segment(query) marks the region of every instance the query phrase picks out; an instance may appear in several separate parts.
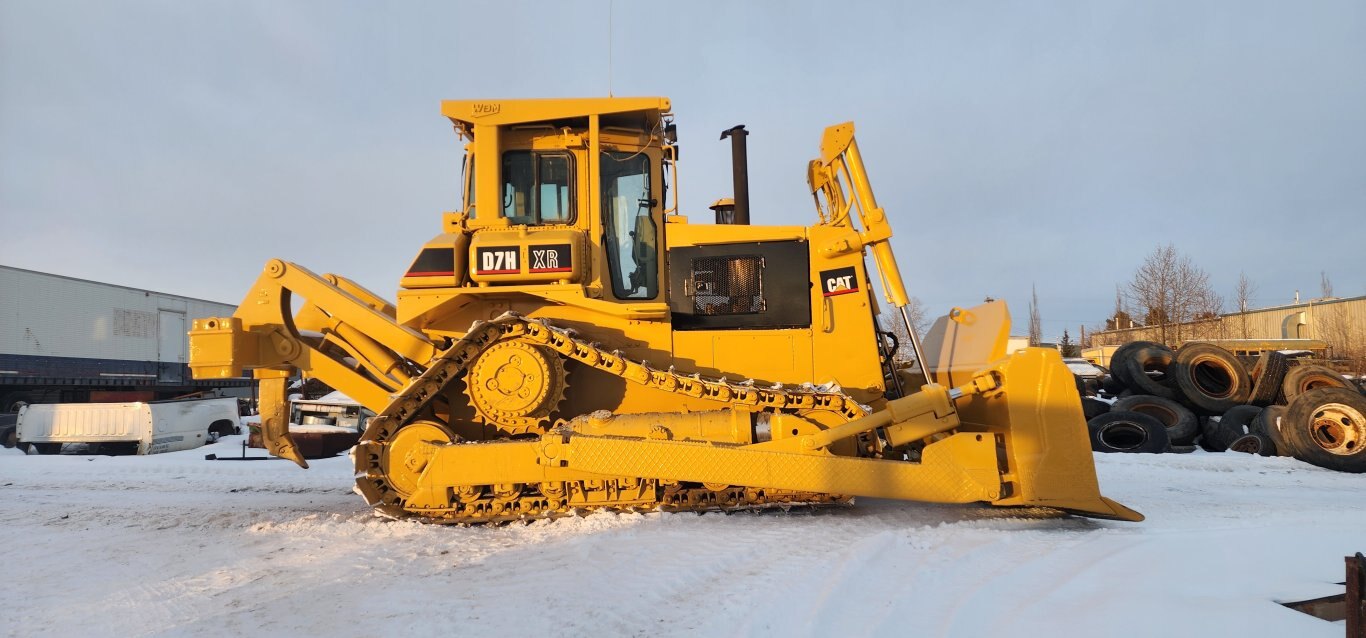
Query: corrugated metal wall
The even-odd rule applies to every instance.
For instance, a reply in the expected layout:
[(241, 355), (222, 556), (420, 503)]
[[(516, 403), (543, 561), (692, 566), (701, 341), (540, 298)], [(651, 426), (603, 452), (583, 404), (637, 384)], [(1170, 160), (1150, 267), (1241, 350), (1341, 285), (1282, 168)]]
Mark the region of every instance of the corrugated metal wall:
[[(198, 317), (231, 315), (236, 309), (230, 305), (1, 266), (0, 268), (0, 353), (35, 356), (92, 358), (142, 361), (185, 362), (188, 323)], [(181, 339), (173, 340), (177, 332)]]
[[(1344, 348), (1342, 341), (1348, 340), (1347, 347), (1366, 345), (1366, 296), (1312, 302), (1223, 315), (1214, 320), (1182, 325), (1179, 329), (1182, 339), (1292, 339), (1296, 338), (1325, 340), (1334, 348)], [(1103, 331), (1091, 334), (1092, 345), (1119, 344), (1137, 340), (1160, 340), (1160, 330), (1154, 326), (1129, 329)], [(1175, 342), (1179, 327), (1168, 325), (1167, 331), (1168, 340)]]

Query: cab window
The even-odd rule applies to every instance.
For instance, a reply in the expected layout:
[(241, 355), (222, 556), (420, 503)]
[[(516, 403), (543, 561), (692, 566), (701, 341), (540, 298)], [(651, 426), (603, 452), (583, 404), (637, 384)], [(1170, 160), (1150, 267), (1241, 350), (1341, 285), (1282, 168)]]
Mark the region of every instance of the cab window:
[(547, 153), (524, 151), (504, 152), (502, 166), (503, 188), (503, 215), (516, 225), (571, 224), (575, 218), (573, 190), (573, 165), (571, 156), (566, 153)]
[(465, 171), (465, 176), (463, 189), (465, 198), (465, 209), (468, 215), (472, 218), (476, 218), (475, 203), (475, 166), (473, 153), (466, 156), (464, 163)]
[(614, 296), (619, 299), (654, 299), (658, 294), (658, 273), (657, 230), (652, 212), (657, 202), (651, 197), (650, 157), (643, 153), (604, 152), (601, 156), (601, 196), (605, 246)]

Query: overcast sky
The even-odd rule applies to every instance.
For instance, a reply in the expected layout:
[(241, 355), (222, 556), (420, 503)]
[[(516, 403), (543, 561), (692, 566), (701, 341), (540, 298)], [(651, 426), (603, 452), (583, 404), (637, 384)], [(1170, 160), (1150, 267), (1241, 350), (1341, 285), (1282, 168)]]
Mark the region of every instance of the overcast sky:
[(936, 314), (992, 296), (1010, 301), (1019, 334), (1025, 332), (1030, 285), (1037, 285), (1046, 338), (1100, 322), (1112, 309), (1115, 289), (1157, 245), (1169, 242), (1195, 259), (1229, 300), (1241, 270), (1259, 286), (1255, 305), (1288, 304), (1296, 291), (1317, 296), (1321, 270), (1329, 274), (1339, 296), (1366, 294), (1366, 2), (929, 2), (733, 2), (615, 3), (608, 32), (609, 3), (68, 2), (0, 0), (0, 264), (236, 303), (269, 257), (346, 275), (392, 299), (400, 274), (459, 198), (460, 146), (438, 102), (455, 98), (657, 95), (672, 97), (683, 148), (683, 211), (705, 221), (709, 201), (730, 195), (729, 150), (718, 131), (743, 122), (750, 130), (751, 189), (755, 224), (809, 224), (816, 218), (804, 178), (824, 126), (853, 119), (879, 202), (889, 212), (907, 287)]

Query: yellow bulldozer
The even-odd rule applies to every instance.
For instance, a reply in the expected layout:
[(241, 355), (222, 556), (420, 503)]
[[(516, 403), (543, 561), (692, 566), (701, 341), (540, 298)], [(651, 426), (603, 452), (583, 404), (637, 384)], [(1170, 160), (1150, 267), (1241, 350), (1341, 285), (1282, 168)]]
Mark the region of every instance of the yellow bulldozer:
[[(723, 133), (732, 143), (735, 196), (716, 205), (716, 223), (694, 223), (678, 211), (678, 141), (668, 98), (443, 101), (441, 109), (465, 144), (462, 208), (443, 215), (441, 231), (421, 248), (402, 277), (395, 304), (338, 275), (318, 275), (290, 262), (271, 260), (234, 315), (194, 320), (190, 356), (195, 378), (236, 377), (251, 369), (260, 386), (261, 435), (269, 452), (307, 467), (289, 432), (286, 386), (292, 376), (316, 377), (376, 412), (353, 452), (358, 490), (381, 514), (445, 523), (481, 523), (554, 517), (595, 510), (701, 511), (850, 503), (854, 496), (1050, 508), (1087, 516), (1137, 521), (1142, 515), (1101, 496), (1075, 383), (1056, 350), (1033, 348), (1006, 355), (1009, 317), (1002, 302), (954, 309), (919, 340), (905, 312), (908, 297), (890, 243), (893, 230), (875, 199), (849, 122), (827, 128), (807, 175), (819, 219), (811, 225), (750, 226), (744, 126)], [(881, 329), (868, 252), (885, 301), (901, 311), (915, 363), (897, 363), (894, 339)]]

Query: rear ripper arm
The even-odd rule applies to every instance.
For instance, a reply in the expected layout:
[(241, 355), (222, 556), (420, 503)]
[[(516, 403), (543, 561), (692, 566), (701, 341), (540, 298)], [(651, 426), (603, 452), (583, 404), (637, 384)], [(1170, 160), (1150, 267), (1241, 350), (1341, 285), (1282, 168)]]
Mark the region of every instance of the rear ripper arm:
[[(260, 384), (261, 437), (270, 453), (308, 467), (289, 434), (286, 384), (297, 368), (320, 379), (377, 413), (391, 403), (391, 395), (408, 384), (434, 356), (438, 347), (424, 335), (395, 322), (395, 307), (354, 282), (336, 275), (318, 275), (298, 265), (272, 259), (232, 317), (195, 319), (190, 334), (190, 365), (196, 378), (238, 377), (249, 367)], [(307, 300), (296, 315), (291, 312), (292, 296), (296, 294)]]

